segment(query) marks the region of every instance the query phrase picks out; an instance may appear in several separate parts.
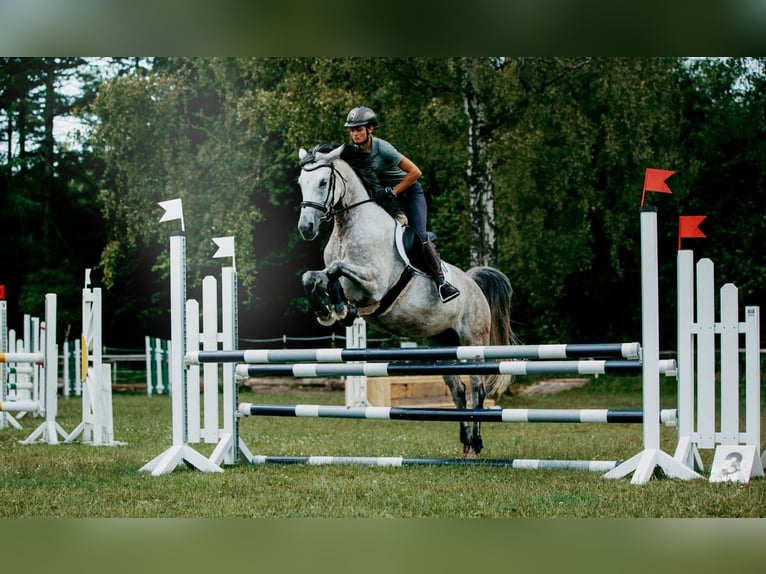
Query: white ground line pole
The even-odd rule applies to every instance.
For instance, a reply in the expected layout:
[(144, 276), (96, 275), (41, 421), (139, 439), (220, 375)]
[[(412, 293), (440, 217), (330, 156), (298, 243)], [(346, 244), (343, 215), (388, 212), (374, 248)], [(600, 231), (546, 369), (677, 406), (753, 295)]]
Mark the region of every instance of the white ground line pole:
[(177, 231), (170, 234), (170, 283), (171, 305), (171, 341), (170, 362), (172, 415), (173, 427), (173, 445), (138, 470), (141, 471), (150, 471), (154, 477), (171, 472), (182, 462), (206, 472), (223, 472), (223, 470), (187, 444), (186, 396), (187, 392), (185, 371), (185, 310), (186, 294), (185, 249), (185, 231)]
[(604, 478), (621, 478), (633, 472), (631, 484), (643, 484), (649, 481), (658, 465), (669, 478), (693, 479), (703, 477), (685, 465), (675, 460), (660, 449), (659, 402), (659, 309), (657, 226), (657, 207), (642, 207), (641, 212), (641, 267), (642, 293), (643, 411), (644, 415), (643, 430), (644, 450), (604, 475)]

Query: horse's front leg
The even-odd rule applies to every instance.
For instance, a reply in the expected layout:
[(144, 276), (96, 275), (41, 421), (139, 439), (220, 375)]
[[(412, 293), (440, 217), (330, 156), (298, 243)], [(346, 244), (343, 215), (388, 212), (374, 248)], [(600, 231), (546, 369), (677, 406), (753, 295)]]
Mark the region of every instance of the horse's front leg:
[(328, 292), (328, 277), (323, 271), (307, 271), (302, 276), (302, 282), (307, 299), (311, 307), (318, 316), (329, 316), (329, 311), (325, 302)]
[(311, 307), (314, 311), (318, 322), (324, 326), (331, 326), (338, 321), (346, 326), (351, 325), (357, 316), (356, 306), (349, 304), (339, 279), (344, 274), (344, 267), (338, 263), (329, 265), (325, 271), (309, 271), (303, 274), (302, 281), (307, 298)]
[(332, 311), (343, 324), (347, 326), (351, 325), (357, 316), (357, 309), (353, 302), (348, 300), (347, 295), (343, 289), (340, 279), (345, 278), (353, 288), (354, 293), (357, 302), (369, 303), (378, 300), (380, 290), (379, 277), (373, 267), (354, 264), (340, 259), (329, 264), (325, 271), (328, 278), (330, 303)]
[[(483, 409), (486, 396), (485, 388), (481, 376), (477, 375), (470, 375), (471, 387), (472, 408), (477, 409)], [(473, 427), (473, 435), (471, 441), (471, 448), (476, 456), (483, 450), (483, 441), (481, 435), (481, 421), (475, 421)]]
[(328, 304), (327, 300), (332, 298), (330, 295), (330, 281), (326, 273), (322, 271), (306, 271), (302, 277), (302, 282), (307, 299), (316, 316), (319, 323), (325, 326), (331, 326), (336, 320), (333, 316), (332, 308)]
[[(466, 388), (460, 376), (452, 375), (444, 375), (443, 378), (450, 390), (453, 401), (457, 409), (465, 409), (467, 405), (466, 396)], [(472, 431), (469, 423), (465, 421), (460, 421), (460, 441), (463, 446), (463, 454), (464, 458), (473, 458), (475, 454), (472, 447), (473, 440)]]
[(340, 273), (337, 269), (327, 272), (330, 305), (336, 320), (347, 326), (352, 325), (357, 316), (357, 310), (355, 306), (348, 302), (346, 295), (343, 290), (340, 280)]

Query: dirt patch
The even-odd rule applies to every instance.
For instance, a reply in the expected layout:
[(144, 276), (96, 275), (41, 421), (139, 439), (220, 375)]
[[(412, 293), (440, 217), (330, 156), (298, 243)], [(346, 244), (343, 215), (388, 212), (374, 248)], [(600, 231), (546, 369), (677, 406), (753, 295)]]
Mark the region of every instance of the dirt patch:
[(519, 396), (525, 397), (529, 397), (538, 395), (553, 394), (559, 393), (584, 386), (588, 382), (588, 378), (564, 378), (560, 379), (550, 379), (536, 382), (528, 385), (518, 386), (513, 389), (513, 393)]
[(344, 381), (338, 378), (275, 378), (249, 378), (242, 382), (240, 384), (255, 392), (275, 392), (293, 390), (323, 390), (328, 391), (345, 389)]
[[(299, 390), (321, 390), (328, 391), (345, 389), (344, 380), (337, 378), (250, 378), (241, 383), (253, 392)], [(559, 393), (584, 386), (588, 382), (588, 378), (562, 378), (560, 379), (548, 379), (525, 385), (514, 385), (512, 389), (513, 394), (523, 397)]]

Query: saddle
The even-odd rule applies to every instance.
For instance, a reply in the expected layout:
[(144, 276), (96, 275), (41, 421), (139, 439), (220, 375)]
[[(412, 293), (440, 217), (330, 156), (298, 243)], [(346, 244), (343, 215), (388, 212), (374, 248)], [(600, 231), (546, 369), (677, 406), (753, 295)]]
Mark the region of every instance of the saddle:
[[(384, 296), (375, 310), (371, 314), (376, 317), (386, 312), (395, 301), (415, 274), (429, 276), (426, 272), (421, 269), (424, 260), (422, 243), (412, 227), (402, 225), (396, 220), (394, 236), (396, 248), (405, 263), (405, 268), (396, 284)], [(448, 281), (451, 276), (451, 271), (441, 262), (442, 270)], [(437, 236), (432, 232), (427, 232), (428, 238), (433, 242)]]
[[(424, 254), (422, 244), (414, 229), (408, 226), (403, 226), (397, 221), (395, 231), (395, 242), (397, 249), (405, 264), (412, 267), (417, 272), (424, 275), (428, 275), (423, 269)], [(427, 235), (430, 241), (435, 244), (436, 236), (435, 232), (427, 231)], [(448, 270), (442, 261), (442, 270), (446, 275)]]

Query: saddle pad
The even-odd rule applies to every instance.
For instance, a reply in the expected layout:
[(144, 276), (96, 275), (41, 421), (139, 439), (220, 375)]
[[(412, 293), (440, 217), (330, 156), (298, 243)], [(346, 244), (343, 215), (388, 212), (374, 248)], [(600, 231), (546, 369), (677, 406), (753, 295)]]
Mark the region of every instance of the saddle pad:
[[(404, 246), (405, 240), (404, 242), (405, 227), (398, 221), (394, 221), (395, 229), (395, 233), (394, 233), (396, 249), (406, 265), (411, 267), (415, 270), (417, 274), (427, 276), (427, 274), (412, 264)], [(452, 274), (450, 268), (442, 260), (440, 263), (446, 280), (451, 282), (451, 276)]]

